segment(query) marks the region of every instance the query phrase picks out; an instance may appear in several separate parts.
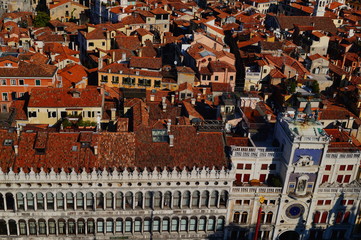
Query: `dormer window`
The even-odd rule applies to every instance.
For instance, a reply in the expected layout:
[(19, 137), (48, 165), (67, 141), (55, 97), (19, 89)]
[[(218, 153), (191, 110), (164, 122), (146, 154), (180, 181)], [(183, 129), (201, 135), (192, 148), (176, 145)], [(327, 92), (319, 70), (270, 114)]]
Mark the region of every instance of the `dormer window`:
[(12, 146), (13, 142), (13, 140), (11, 139), (5, 139), (3, 143), (4, 146)]
[(78, 91), (72, 91), (71, 93), (73, 98), (80, 98), (80, 92)]
[(153, 142), (168, 142), (168, 135), (167, 130), (152, 130), (152, 136)]
[(5, 67), (12, 67), (12, 63), (5, 63)]

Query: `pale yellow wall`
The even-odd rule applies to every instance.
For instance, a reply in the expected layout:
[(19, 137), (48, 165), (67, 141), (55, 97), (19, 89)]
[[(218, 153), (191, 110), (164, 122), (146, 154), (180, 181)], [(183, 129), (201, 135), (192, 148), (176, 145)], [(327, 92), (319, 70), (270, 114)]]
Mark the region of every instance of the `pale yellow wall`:
[[(81, 18), (80, 17), (80, 13), (84, 11), (88, 7), (82, 7), (78, 5), (72, 4), (70, 1), (69, 3), (63, 4), (53, 8), (50, 11), (50, 16), (51, 20), (53, 20), (58, 19), (62, 21), (67, 21), (64, 19), (70, 19), (71, 17), (72, 16), (77, 19)], [(68, 11), (68, 16), (66, 16), (66, 11)]]
[[(160, 77), (151, 77), (139, 75), (134, 75), (115, 73), (109, 73), (99, 72), (98, 75), (98, 85), (104, 84), (110, 87), (115, 87), (134, 88), (144, 88), (149, 90), (154, 89), (158, 89), (161, 87), (154, 87), (155, 81), (160, 81), (163, 79)], [(122, 80), (123, 82), (123, 77), (128, 77), (135, 78), (135, 85), (131, 85), (125, 84), (123, 86)], [(139, 81), (139, 79), (147, 79), (151, 80), (151, 86), (140, 86), (138, 85)], [(119, 78), (119, 82), (117, 83), (112, 83), (113, 76), (117, 76)], [(102, 81), (102, 76), (108, 76), (107, 82)]]

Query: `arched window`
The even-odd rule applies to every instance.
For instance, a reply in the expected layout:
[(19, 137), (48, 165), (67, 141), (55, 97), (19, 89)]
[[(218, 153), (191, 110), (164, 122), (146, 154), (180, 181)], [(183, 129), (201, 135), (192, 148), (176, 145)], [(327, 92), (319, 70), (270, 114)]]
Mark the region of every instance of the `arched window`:
[(152, 206), (152, 193), (150, 192), (146, 192), (145, 195), (145, 208), (151, 208)]
[(115, 224), (115, 231), (118, 233), (123, 232), (123, 220), (121, 218), (117, 218)]
[(159, 192), (155, 192), (154, 197), (154, 208), (161, 208), (161, 201), (162, 193), (158, 191)]
[(171, 205), (171, 192), (167, 191), (164, 195), (164, 207), (170, 207)]
[(6, 202), (7, 210), (14, 210), (14, 197), (12, 193), (6, 193), (5, 198), (6, 198)]
[(75, 234), (76, 230), (75, 229), (75, 220), (73, 219), (69, 219), (68, 222), (68, 234)]
[(190, 207), (190, 200), (191, 196), (190, 191), (185, 191), (183, 195), (182, 207)]
[(211, 196), (210, 203), (210, 207), (217, 207), (218, 195), (218, 191), (213, 191)]
[(143, 194), (141, 192), (137, 192), (135, 195), (135, 207), (138, 208), (142, 208), (143, 206)]
[(36, 226), (36, 221), (34, 219), (30, 219), (29, 222), (29, 234), (32, 235), (36, 235), (37, 231)]
[(219, 231), (223, 231), (224, 227), (224, 223), (225, 223), (224, 217), (219, 217), (217, 221), (217, 225), (216, 230)]
[(181, 193), (180, 191), (176, 191), (175, 193), (174, 191), (173, 198), (173, 208), (180, 208), (181, 206)]
[(44, 209), (44, 197), (42, 193), (36, 193), (37, 205), (37, 209)]
[(349, 221), (350, 213), (348, 210), (344, 215), (342, 222), (344, 223), (348, 223)]
[(155, 232), (160, 232), (160, 219), (161, 218), (157, 217), (153, 219), (152, 226), (152, 231)]
[(113, 208), (113, 193), (109, 192), (107, 192), (106, 195), (106, 208)]
[(274, 213), (270, 211), (270, 212), (267, 213), (266, 222), (267, 223), (272, 223), (273, 214)]
[(114, 229), (113, 223), (113, 219), (108, 218), (106, 221), (106, 233), (113, 233)]
[(194, 193), (193, 191), (192, 200), (192, 207), (198, 207), (199, 205), (200, 197), (200, 193), (199, 191), (195, 191)]
[(151, 230), (151, 219), (149, 218), (145, 218), (144, 220), (143, 231), (146, 232), (150, 232)]
[(121, 192), (117, 192), (116, 195), (116, 209), (123, 209), (123, 193)]
[(178, 232), (179, 220), (178, 218), (172, 218), (171, 225), (171, 231), (174, 232)]
[(325, 211), (322, 213), (322, 215), (320, 223), (327, 223), (328, 213), (329, 212)]
[(163, 218), (162, 223), (162, 231), (165, 232), (169, 231), (169, 219), (170, 218), (167, 217)]
[(96, 194), (96, 207), (97, 209), (101, 209), (104, 208), (104, 197), (103, 193), (99, 192)]
[(196, 217), (191, 217), (189, 227), (189, 231), (196, 231), (197, 219)]
[(125, 196), (125, 208), (128, 209), (132, 209), (133, 207), (133, 193), (131, 192), (127, 192)]
[(0, 218), (0, 235), (7, 235), (7, 224), (5, 220), (1, 220)]
[(88, 219), (87, 222), (87, 233), (90, 234), (94, 234), (95, 230), (95, 223), (93, 219)]
[(9, 234), (12, 235), (17, 235), (17, 225), (16, 221), (11, 219), (10, 221), (9, 219)]
[(26, 192), (27, 205), (27, 209), (30, 210), (34, 210), (34, 198), (32, 193), (28, 192), (27, 194)]
[[(2, 194), (0, 192), (0, 210), (4, 210), (5, 209), (4, 206), (5, 206), (4, 203), (4, 198)], [(6, 223), (5, 224), (6, 226)], [(5, 229), (6, 231), (6, 228)]]
[(27, 233), (26, 221), (24, 220), (19, 220), (19, 227), (20, 235), (26, 235)]
[(209, 197), (209, 193), (208, 191), (204, 191), (202, 194), (201, 206), (204, 207), (208, 207)]
[(69, 192), (67, 194), (66, 192), (66, 197), (67, 209), (74, 209), (74, 198), (73, 193)]
[(93, 193), (90, 193), (90, 192), (86, 194), (86, 205), (87, 209), (94, 209), (94, 200)]
[(215, 217), (211, 217), (208, 219), (207, 230), (208, 231), (214, 231), (215, 225)]
[(56, 234), (56, 223), (54, 219), (50, 219), (48, 222), (48, 226), (49, 234), (52, 235)]
[(130, 218), (126, 218), (125, 223), (125, 232), (127, 233), (132, 232), (132, 219)]
[(239, 223), (240, 215), (240, 211), (239, 213), (238, 211), (234, 213), (233, 218), (233, 223)]
[(59, 193), (56, 194), (57, 204), (57, 209), (64, 209), (64, 199), (63, 194), (59, 192)]
[(187, 231), (188, 229), (188, 218), (184, 217), (181, 218), (180, 227), (180, 231)]
[(136, 218), (134, 222), (134, 232), (141, 232), (142, 226), (142, 222), (141, 218)]
[(320, 214), (321, 215), (319, 211), (316, 211), (314, 215), (313, 222), (314, 223), (318, 223), (320, 218)]
[(41, 236), (42, 235), (46, 234), (46, 221), (44, 219), (40, 219), (38, 222), (38, 232)]
[(77, 230), (78, 234), (85, 234), (85, 220), (83, 219), (79, 219), (77, 222)]
[(84, 197), (83, 193), (79, 192), (77, 192), (76, 195), (76, 203), (77, 209), (83, 209), (84, 207)]
[(62, 235), (66, 234), (66, 227), (65, 220), (63, 219), (59, 219), (58, 222), (58, 234)]
[(104, 220), (102, 219), (97, 219), (97, 233), (104, 233)]
[(245, 210), (243, 213), (242, 211), (241, 222), (242, 224), (246, 224), (247, 223), (248, 215), (248, 214)]
[(205, 231), (206, 223), (206, 218), (207, 217), (204, 216), (200, 217), (198, 224), (198, 231)]
[(49, 210), (53, 210), (54, 208), (54, 195), (52, 193), (48, 192), (47, 194), (46, 192), (47, 209)]
[(224, 191), (221, 192), (220, 201), (220, 205), (221, 207), (225, 207), (227, 206), (228, 196), (228, 192), (224, 190)]
[(17, 202), (17, 209), (19, 210), (23, 210), (25, 209), (24, 204), (24, 198), (23, 194), (19, 192), (19, 193), (16, 194)]

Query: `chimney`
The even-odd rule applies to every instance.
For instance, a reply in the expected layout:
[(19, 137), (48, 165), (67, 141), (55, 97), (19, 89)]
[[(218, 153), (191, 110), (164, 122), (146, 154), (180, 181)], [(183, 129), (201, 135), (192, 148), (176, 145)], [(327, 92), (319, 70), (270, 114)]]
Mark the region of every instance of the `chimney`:
[(175, 95), (173, 93), (171, 96), (171, 103), (174, 104), (175, 99)]
[(98, 155), (98, 146), (96, 144), (94, 147), (94, 155)]
[(122, 56), (121, 61), (124, 62), (126, 61), (126, 53), (122, 53)]
[(166, 97), (162, 97), (162, 106), (163, 112), (166, 112)]
[(14, 149), (15, 155), (18, 155), (19, 151), (18, 153), (18, 145), (14, 145)]
[(205, 95), (206, 93), (206, 88), (203, 88), (202, 90), (202, 94)]
[(194, 105), (195, 105), (196, 99), (194, 98), (191, 99), (191, 104)]
[(167, 125), (167, 129), (168, 133), (170, 132), (171, 128), (171, 119), (168, 119)]
[(99, 57), (98, 60), (98, 69), (102, 69), (103, 67), (103, 61), (102, 57)]
[(169, 135), (169, 147), (173, 147), (174, 145), (174, 135)]
[(116, 108), (111, 108), (111, 120), (114, 121), (116, 120)]
[(150, 100), (152, 103), (155, 99), (155, 96), (154, 95), (150, 95)]

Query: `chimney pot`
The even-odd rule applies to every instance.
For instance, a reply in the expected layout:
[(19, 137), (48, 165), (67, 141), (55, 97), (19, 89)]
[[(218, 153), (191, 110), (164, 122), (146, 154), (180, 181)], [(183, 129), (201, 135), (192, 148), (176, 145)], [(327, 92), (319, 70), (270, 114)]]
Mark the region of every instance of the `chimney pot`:
[(174, 135), (169, 135), (169, 146), (172, 147), (174, 146)]
[(16, 154), (17, 156), (19, 152), (18, 151), (18, 145), (14, 145), (15, 156)]
[(98, 145), (94, 146), (94, 154), (97, 155), (98, 155), (98, 146), (96, 146)]

